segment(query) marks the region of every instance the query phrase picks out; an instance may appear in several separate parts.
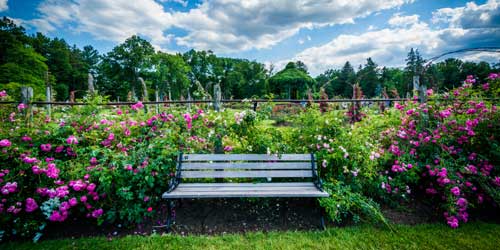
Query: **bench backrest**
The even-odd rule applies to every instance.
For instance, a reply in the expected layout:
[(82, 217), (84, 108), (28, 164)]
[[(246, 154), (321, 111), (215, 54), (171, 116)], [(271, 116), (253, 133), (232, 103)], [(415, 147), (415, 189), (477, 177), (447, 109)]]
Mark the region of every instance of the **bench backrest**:
[(181, 154), (179, 158), (177, 178), (272, 178), (317, 178), (314, 155), (310, 154), (283, 154), (279, 156), (260, 154)]

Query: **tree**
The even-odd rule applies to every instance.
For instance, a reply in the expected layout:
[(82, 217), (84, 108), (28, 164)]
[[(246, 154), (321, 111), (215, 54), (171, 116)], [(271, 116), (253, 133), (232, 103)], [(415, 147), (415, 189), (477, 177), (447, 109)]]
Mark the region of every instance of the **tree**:
[[(422, 78), (424, 60), (422, 58), (417, 48), (415, 51), (412, 47), (410, 51), (408, 54), (406, 59), (405, 76), (406, 83), (407, 83), (404, 89), (402, 89), (403, 93), (412, 91), (413, 87), (413, 77), (416, 76)], [(420, 79), (420, 82), (423, 82), (422, 79)]]
[(359, 71), (358, 72), (357, 76), (363, 92), (365, 96), (370, 98), (375, 96), (380, 95), (381, 85), (378, 76), (377, 64), (375, 64), (371, 58), (368, 58), (366, 63), (363, 68)]
[(486, 62), (482, 62), (476, 63), (467, 61), (462, 64), (461, 69), (460, 77), (462, 80), (467, 78), (468, 75), (474, 75), (477, 79), (477, 83), (484, 83), (489, 74), (492, 70), (490, 65)]
[(397, 97), (405, 93), (406, 88), (405, 85), (405, 78), (404, 71), (400, 69), (396, 68), (391, 68), (383, 67), (381, 73), (380, 81), (382, 85), (382, 88), (386, 88), (386, 93), (393, 95), (390, 97)]
[(123, 79), (123, 72), (121, 67), (118, 62), (111, 58), (107, 56), (103, 56), (97, 67), (98, 76), (97, 74), (97, 88), (101, 94), (108, 95), (113, 99), (118, 99), (125, 100), (130, 89), (130, 85), (128, 82), (124, 84)]
[(215, 82), (217, 77), (214, 73), (214, 67), (217, 60), (215, 56), (212, 51), (199, 51), (191, 50), (183, 54), (183, 57), (185, 61), (191, 68), (193, 79), (190, 80), (194, 81), (197, 80), (208, 90), (209, 84)]
[(442, 75), (442, 83), (437, 86), (441, 89), (445, 89), (447, 90), (460, 86), (462, 81), (464, 80), (461, 76), (461, 68), (463, 63), (461, 60), (452, 58), (447, 58), (444, 62), (440, 62), (436, 64), (437, 68)]
[(0, 88), (5, 89), (17, 96), (20, 94), (20, 86), (29, 86), (33, 88), (35, 96), (35, 99), (43, 100), (45, 93), (45, 75), (48, 69), (45, 63), (46, 59), (42, 56), (34, 51), (31, 47), (26, 47), (22, 45), (17, 45), (9, 50), (4, 56), (8, 62), (0, 65), (0, 82), (3, 86)]
[(299, 60), (300, 61), (296, 61), (295, 64), (296, 68), (303, 71), (304, 73), (309, 74), (308, 71), (308, 70), (307, 66), (303, 62)]
[(14, 48), (18, 48), (18, 46), (27, 45), (30, 37), (26, 36), (24, 28), (15, 24), (12, 20), (4, 16), (0, 21), (0, 64), (3, 64), (9, 62), (8, 51)]
[(176, 99), (180, 99), (180, 96), (186, 95), (190, 83), (187, 75), (191, 70), (189, 66), (185, 62), (180, 54), (173, 55), (161, 52), (157, 52), (153, 57), (154, 69), (153, 77), (155, 84), (162, 96), (168, 95), (169, 91), (171, 94), (171, 98)]
[(347, 61), (341, 70), (339, 77), (338, 85), (334, 88), (338, 93), (340, 95), (344, 97), (351, 97), (353, 92), (353, 86), (356, 82), (356, 74), (353, 67), (352, 66), (349, 61)]
[(339, 70), (333, 69), (328, 69), (323, 73), (319, 75), (315, 78), (315, 89), (319, 89), (323, 88), (325, 92), (326, 95), (333, 96), (337, 95), (337, 93), (334, 93), (334, 91), (333, 87), (338, 79), (340, 72)]
[(64, 101), (68, 99), (70, 92), (75, 92), (77, 97), (81, 97), (85, 94), (86, 84), (85, 85), (87, 73), (81, 71), (85, 71), (85, 65), (80, 54), (81, 52), (75, 45), (71, 47), (62, 39), (57, 38), (51, 39), (41, 33), (37, 33), (31, 37), (31, 44), (36, 51), (47, 58), (47, 63), (50, 74), (56, 79), (53, 83), (56, 96), (56, 100)]
[(98, 51), (88, 44), (87, 46), (84, 46), (82, 51), (81, 52), (81, 56), (82, 60), (85, 64), (85, 67), (86, 71), (91, 73), (96, 74), (97, 67), (101, 57)]
[[(102, 73), (105, 74), (117, 74), (116, 76), (110, 75), (105, 76), (103, 80), (105, 84), (109, 84), (109, 81), (118, 80), (123, 86), (119, 90), (130, 90), (132, 93), (132, 98), (136, 98), (136, 93), (141, 93), (144, 91), (139, 91), (141, 87), (138, 81), (138, 77), (147, 75), (152, 68), (152, 58), (155, 52), (153, 46), (147, 41), (135, 35), (125, 40), (125, 42), (115, 47), (112, 51), (108, 53), (103, 61), (104, 64), (111, 64), (109, 65), (101, 65)], [(116, 97), (118, 93), (108, 93)], [(125, 97), (124, 93), (119, 93), (119, 96)], [(113, 89), (107, 89), (107, 92), (114, 91)], [(116, 82), (112, 84), (116, 86)]]
[(301, 69), (297, 68), (296, 64), (290, 61), (283, 70), (279, 72), (269, 79), (269, 84), (272, 92), (278, 95), (283, 98), (294, 98), (296, 99), (303, 98), (305, 93), (306, 89), (310, 88), (314, 83), (314, 79), (312, 78), (306, 73)]
[(45, 78), (47, 70), (47, 65), (45, 64), (46, 58), (36, 52), (29, 44), (29, 37), (26, 36), (24, 28), (17, 26), (9, 19), (4, 17), (0, 22), (0, 80), (1, 88), (8, 90), (11, 94), (20, 97), (20, 86), (29, 86), (34, 89), (35, 99), (42, 100), (45, 95), (44, 86), (45, 88)]

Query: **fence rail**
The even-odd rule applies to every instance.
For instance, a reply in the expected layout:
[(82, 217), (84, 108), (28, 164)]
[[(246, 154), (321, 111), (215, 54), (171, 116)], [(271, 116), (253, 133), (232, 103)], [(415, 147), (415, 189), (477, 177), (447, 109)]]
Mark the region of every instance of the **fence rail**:
[[(389, 99), (333, 99), (323, 100), (293, 99), (235, 99), (221, 100), (222, 103), (307, 103), (311, 102), (316, 103), (336, 103), (343, 102), (341, 103), (366, 102), (385, 102), (408, 101), (412, 101), (415, 99), (409, 98), (391, 98)], [(209, 103), (213, 103), (213, 100), (172, 100), (170, 101), (149, 101), (141, 102), (145, 105), (164, 104), (186, 104)], [(36, 105), (51, 105), (74, 106), (91, 105), (83, 102), (56, 102), (34, 101), (29, 104)], [(105, 106), (120, 106), (136, 104), (138, 102), (109, 102), (107, 103), (99, 103), (94, 105)], [(453, 98), (431, 98), (426, 101), (451, 101), (456, 100)], [(0, 105), (11, 104), (17, 104), (21, 102), (17, 101), (0, 101)], [(480, 98), (481, 100), (494, 101), (500, 100), (500, 98)]]

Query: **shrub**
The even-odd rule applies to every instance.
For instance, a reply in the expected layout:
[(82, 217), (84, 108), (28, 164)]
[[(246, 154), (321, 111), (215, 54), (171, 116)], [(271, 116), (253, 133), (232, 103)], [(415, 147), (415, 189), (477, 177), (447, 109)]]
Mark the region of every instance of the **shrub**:
[[(460, 221), (468, 222), (468, 208), (477, 207), (486, 202), (493, 202), (499, 204), (498, 196), (500, 184), (499, 172), (495, 167), (500, 161), (499, 146), (500, 116), (497, 111), (496, 105), (481, 100), (482, 94), (487, 94), (496, 88), (485, 88), (473, 85), (473, 78), (469, 77), (463, 86), (453, 91), (453, 96), (443, 95), (444, 101), (439, 99), (425, 103), (412, 102), (405, 105), (397, 104), (396, 108), (401, 111), (401, 126), (395, 129), (389, 129), (385, 132), (391, 140), (385, 149), (390, 155), (386, 169), (380, 175), (380, 186), (386, 193), (387, 197), (397, 200), (407, 198), (416, 188), (421, 187), (422, 199), (429, 200), (440, 207), (447, 222), (452, 227), (457, 227)], [(493, 86), (498, 86), (499, 78), (492, 78), (490, 82)], [(433, 98), (432, 92), (428, 91), (429, 97)]]

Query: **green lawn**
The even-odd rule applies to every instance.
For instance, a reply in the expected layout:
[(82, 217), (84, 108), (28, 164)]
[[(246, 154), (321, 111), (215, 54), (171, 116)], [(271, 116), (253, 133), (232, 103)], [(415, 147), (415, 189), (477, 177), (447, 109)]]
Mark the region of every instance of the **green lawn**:
[(338, 228), (332, 228), (325, 231), (255, 233), (216, 236), (191, 236), (185, 237), (173, 235), (131, 236), (109, 240), (104, 237), (75, 239), (53, 240), (42, 241), (36, 244), (30, 243), (10, 243), (0, 245), (0, 249), (14, 249), (18, 250), (49, 249), (59, 250), (68, 249), (201, 249), (205, 250), (214, 249), (249, 249), (253, 250), (264, 249), (392, 249), (429, 249), (433, 250), (444, 249), (500, 249), (500, 224), (470, 223), (453, 230), (443, 224), (431, 224), (411, 226), (396, 225), (397, 234), (384, 229), (365, 226)]

